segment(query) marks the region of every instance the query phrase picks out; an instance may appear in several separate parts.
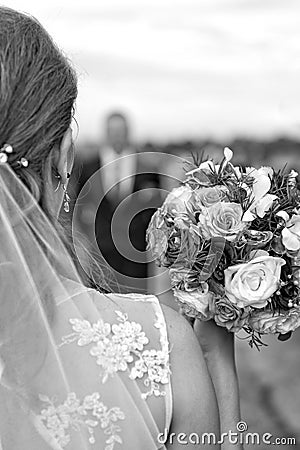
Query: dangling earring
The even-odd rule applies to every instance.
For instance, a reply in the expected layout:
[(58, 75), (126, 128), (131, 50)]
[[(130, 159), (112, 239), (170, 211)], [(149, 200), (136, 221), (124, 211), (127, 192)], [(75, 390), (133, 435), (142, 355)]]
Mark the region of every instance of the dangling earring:
[[(64, 206), (64, 210), (67, 214), (70, 210), (70, 197), (67, 191), (66, 184), (64, 184), (62, 185), (64, 192), (64, 198), (63, 202)], [(57, 192), (59, 189), (61, 185), (61, 177), (59, 174), (54, 176), (59, 180), (57, 186), (54, 191), (55, 192)], [(67, 179), (71, 178), (70, 177), (70, 173), (68, 171), (67, 173)]]
[(67, 189), (65, 184), (63, 184), (64, 196), (64, 201), (63, 199), (64, 207), (64, 211), (67, 213), (69, 213), (70, 209), (70, 199), (71, 201), (69, 194), (67, 193)]

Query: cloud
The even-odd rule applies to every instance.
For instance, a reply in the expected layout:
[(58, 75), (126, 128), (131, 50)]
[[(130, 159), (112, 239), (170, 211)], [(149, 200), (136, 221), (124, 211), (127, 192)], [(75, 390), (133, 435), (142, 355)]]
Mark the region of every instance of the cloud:
[[(82, 135), (97, 136), (100, 119), (109, 109), (119, 106), (128, 110), (135, 119), (138, 136), (171, 137), (212, 134), (219, 137), (244, 133), (249, 135), (299, 134), (300, 99), (300, 28), (298, 23), (300, 15), (300, 2), (296, 0), (203, 0), (84, 0), (76, 1), (44, 0), (27, 0), (26, 8), (38, 17), (59, 44), (74, 60), (80, 75), (80, 93), (78, 109)], [(10, 0), (10, 6), (24, 9), (22, 0)]]

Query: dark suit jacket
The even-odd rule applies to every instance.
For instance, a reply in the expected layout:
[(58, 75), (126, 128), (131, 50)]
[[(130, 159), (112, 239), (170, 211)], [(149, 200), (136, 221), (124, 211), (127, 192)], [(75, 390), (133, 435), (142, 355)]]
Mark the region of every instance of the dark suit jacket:
[(160, 206), (161, 202), (159, 177), (145, 161), (142, 153), (136, 153), (136, 170), (132, 184), (132, 189), (125, 199), (116, 200), (111, 196), (105, 194), (101, 174), (101, 160), (97, 157), (82, 165), (79, 161), (79, 174), (77, 182), (78, 197), (76, 203), (76, 215), (75, 219), (79, 228), (85, 235), (92, 246), (92, 251), (100, 250), (101, 257), (113, 272), (111, 279), (112, 289), (122, 292), (139, 291), (146, 292), (147, 270), (147, 263), (145, 233), (150, 219), (155, 209)]

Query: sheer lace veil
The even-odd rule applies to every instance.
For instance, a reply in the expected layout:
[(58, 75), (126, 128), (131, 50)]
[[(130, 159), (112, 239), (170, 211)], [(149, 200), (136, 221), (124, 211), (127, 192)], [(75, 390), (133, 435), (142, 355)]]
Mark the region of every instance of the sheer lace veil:
[[(64, 314), (68, 318), (68, 309), (76, 310), (76, 304), (72, 300), (72, 293), (69, 288), (71, 280), (83, 288), (80, 296), (85, 296), (88, 303), (89, 291), (83, 287), (71, 258), (60, 239), (55, 229), (36, 201), (8, 164), (0, 164), (0, 449), (5, 450), (27, 449), (34, 450), (69, 448), (75, 449), (102, 448), (113, 449), (113, 444), (107, 444), (105, 435), (99, 433), (97, 445), (93, 447), (89, 426), (76, 429), (76, 438), (69, 447), (67, 442), (57, 441), (39, 418), (44, 399), (53, 398), (62, 403), (73, 390), (76, 383), (76, 371), (72, 365), (72, 359), (65, 348), (62, 358), (57, 342), (66, 329), (65, 322), (61, 320), (58, 303), (63, 299), (70, 299), (64, 303)], [(139, 432), (144, 435), (145, 448), (159, 448), (153, 441), (149, 416), (144, 405), (137, 400), (117, 374), (110, 385), (110, 392), (105, 394), (112, 406), (119, 405), (122, 398), (122, 408), (128, 410), (132, 423), (140, 424)], [(97, 391), (101, 395), (107, 388), (97, 381), (91, 381), (90, 387), (88, 377), (84, 386), (80, 386), (82, 395)], [(120, 448), (137, 448), (129, 438), (129, 444)], [(81, 367), (79, 360), (76, 367)], [(90, 428), (96, 425), (91, 422)], [(88, 367), (84, 367), (88, 374)]]
[(25, 434), (32, 432), (25, 419), (35, 406), (35, 379), (42, 376), (44, 363), (47, 357), (54, 371), (58, 389), (67, 389), (67, 382), (62, 365), (56, 350), (51, 330), (51, 322), (55, 320), (55, 300), (60, 291), (65, 290), (60, 276), (76, 279), (76, 272), (71, 260), (59, 239), (53, 227), (33, 197), (8, 164), (1, 164), (0, 169), (0, 280), (0, 386), (0, 425), (1, 444), (4, 449), (15, 449), (19, 440), (16, 434), (26, 440), (30, 437)]

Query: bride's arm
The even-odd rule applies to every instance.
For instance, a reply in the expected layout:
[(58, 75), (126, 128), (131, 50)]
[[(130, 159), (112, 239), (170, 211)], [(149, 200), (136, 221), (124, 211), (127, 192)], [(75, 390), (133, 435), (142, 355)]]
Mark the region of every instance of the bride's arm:
[[(171, 428), (169, 436), (172, 441), (166, 444), (167, 449), (173, 450), (190, 449), (194, 449), (200, 446), (204, 449), (219, 449), (218, 441), (220, 432), (219, 415), (215, 392), (212, 383), (202, 351), (195, 334), (192, 328), (185, 318), (169, 307), (162, 305), (167, 325), (171, 351), (170, 356), (171, 369), (172, 373), (173, 411), (173, 415)], [(178, 438), (187, 441), (186, 443), (179, 443)], [(198, 435), (200, 441), (198, 446), (196, 441)], [(186, 437), (180, 436), (180, 433), (184, 433)], [(212, 445), (215, 436), (216, 444)], [(204, 434), (204, 440), (202, 444), (201, 441)]]
[[(219, 409), (221, 429), (221, 433), (227, 433), (231, 430), (233, 433), (237, 433), (237, 424), (240, 420), (240, 407), (238, 381), (235, 362), (234, 341), (234, 334), (227, 331), (227, 329), (217, 326), (213, 321), (203, 322), (196, 320), (194, 329), (199, 340), (215, 390)], [(227, 441), (222, 445), (222, 449), (241, 449), (242, 446), (235, 444), (231, 444)]]

